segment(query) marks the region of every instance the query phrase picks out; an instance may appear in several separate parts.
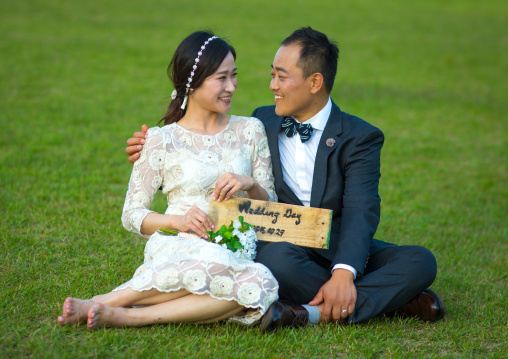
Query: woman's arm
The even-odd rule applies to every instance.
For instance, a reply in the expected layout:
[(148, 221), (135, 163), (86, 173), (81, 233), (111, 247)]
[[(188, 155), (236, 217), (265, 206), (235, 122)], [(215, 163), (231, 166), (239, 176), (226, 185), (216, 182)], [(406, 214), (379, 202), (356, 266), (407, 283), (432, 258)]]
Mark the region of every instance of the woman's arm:
[(166, 228), (184, 232), (193, 231), (202, 237), (207, 238), (206, 232), (213, 229), (213, 223), (205, 213), (197, 207), (193, 207), (184, 215), (173, 215), (161, 214), (148, 210), (155, 194), (161, 185), (163, 180), (163, 171), (165, 159), (167, 151), (162, 131), (158, 128), (153, 128), (148, 131), (147, 139), (139, 158), (134, 164), (122, 216), (122, 223), (127, 230), (140, 234), (147, 238), (161, 228)]
[(162, 183), (162, 172), (166, 150), (164, 144), (162, 131), (158, 128), (153, 128), (148, 131), (147, 139), (139, 158), (134, 165), (130, 179), (127, 192), (122, 215), (122, 222), (125, 228), (129, 231), (143, 235), (147, 237), (155, 231), (146, 233), (142, 225), (144, 221), (150, 214), (155, 213), (149, 209), (154, 196), (158, 189)]
[(217, 201), (228, 200), (239, 190), (245, 191), (248, 198), (269, 201), (277, 201), (277, 197), (275, 193), (274, 182), (272, 171), (270, 153), (264, 127), (258, 119), (254, 118), (246, 119), (246, 125), (251, 129), (252, 137), (249, 141), (253, 148), (251, 159), (251, 170), (252, 176), (247, 176), (230, 173), (224, 174), (217, 182), (212, 195), (212, 199)]
[(272, 165), (270, 151), (264, 126), (261, 121), (256, 118), (253, 118), (248, 121), (253, 127), (253, 136), (254, 150), (252, 158), (252, 176), (260, 188), (265, 191), (269, 201), (277, 202), (277, 196), (275, 190), (274, 179), (272, 169)]
[(185, 215), (170, 215), (153, 212), (147, 215), (141, 225), (141, 233), (146, 234), (154, 234), (158, 229), (165, 228), (179, 231), (180, 232), (187, 232), (191, 230), (203, 238), (208, 238), (209, 236), (205, 233), (215, 228), (211, 220), (206, 213), (197, 207), (193, 206)]
[(239, 175), (227, 172), (216, 183), (212, 197), (212, 199), (218, 202), (230, 199), (237, 191), (241, 190), (247, 192), (247, 197), (253, 199), (269, 201), (270, 198), (266, 190), (259, 184), (257, 180), (250, 176)]

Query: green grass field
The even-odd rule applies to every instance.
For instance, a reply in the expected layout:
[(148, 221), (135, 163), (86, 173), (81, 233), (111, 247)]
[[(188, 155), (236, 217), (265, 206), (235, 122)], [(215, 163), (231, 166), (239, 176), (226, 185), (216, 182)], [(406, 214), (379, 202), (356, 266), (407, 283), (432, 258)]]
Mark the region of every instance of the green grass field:
[[(508, 145), (508, 4), (500, 0), (482, 2), (463, 0), (413, 2), (403, 1), (273, 1), (259, 0), (244, 2), (104, 0), (100, 2), (50, 0), (0, 1), (0, 274), (0, 358), (51, 358), (122, 357), (307, 358), (506, 357), (508, 350), (508, 229)], [(376, 238), (400, 244), (421, 244), (435, 252), (440, 271), (432, 288), (443, 296), (449, 314), (444, 320), (431, 324), (408, 320), (377, 318), (368, 324), (348, 327), (336, 324), (260, 336), (255, 328), (223, 323), (204, 326), (164, 325), (135, 329), (107, 329), (90, 332), (83, 326), (59, 327), (56, 320), (65, 296), (87, 297), (110, 290), (129, 278), (142, 260), (144, 240), (122, 229), (120, 217), (131, 168), (124, 153), (126, 139), (144, 123), (154, 127), (166, 107), (172, 88), (164, 73), (174, 50), (187, 33), (207, 27), (228, 38), (238, 50), (239, 86), (234, 99), (232, 114), (248, 115), (257, 106), (274, 103), (268, 87), (270, 64), (281, 40), (298, 27), (309, 25), (336, 39), (341, 50), (338, 74), (332, 96), (342, 110), (363, 118), (384, 130), (386, 139), (382, 154), (382, 219)], [(165, 201), (158, 197), (153, 207), (163, 211)]]

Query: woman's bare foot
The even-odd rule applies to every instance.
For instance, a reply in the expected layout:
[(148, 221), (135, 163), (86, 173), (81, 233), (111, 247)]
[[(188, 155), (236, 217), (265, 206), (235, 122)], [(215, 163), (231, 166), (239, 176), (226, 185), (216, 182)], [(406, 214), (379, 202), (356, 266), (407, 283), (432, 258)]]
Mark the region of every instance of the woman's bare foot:
[(127, 313), (127, 309), (107, 306), (101, 303), (94, 303), (90, 308), (88, 312), (87, 328), (92, 330), (104, 327), (123, 327), (127, 326), (126, 319)]
[(88, 317), (88, 312), (90, 308), (95, 302), (92, 300), (85, 300), (74, 298), (69, 297), (64, 301), (63, 308), (63, 315), (58, 317), (58, 323), (61, 325), (65, 325), (74, 324), (80, 322), (86, 322)]

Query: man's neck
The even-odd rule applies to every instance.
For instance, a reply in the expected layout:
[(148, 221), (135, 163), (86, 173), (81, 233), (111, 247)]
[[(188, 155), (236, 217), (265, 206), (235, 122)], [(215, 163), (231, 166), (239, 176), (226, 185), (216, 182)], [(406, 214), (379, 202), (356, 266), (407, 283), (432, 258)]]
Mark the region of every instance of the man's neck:
[(329, 100), (329, 96), (330, 95), (326, 94), (325, 95), (321, 95), (315, 98), (315, 99), (307, 109), (306, 113), (302, 115), (298, 116), (294, 116), (294, 118), (298, 121), (302, 123), (312, 118), (322, 110), (327, 104)]

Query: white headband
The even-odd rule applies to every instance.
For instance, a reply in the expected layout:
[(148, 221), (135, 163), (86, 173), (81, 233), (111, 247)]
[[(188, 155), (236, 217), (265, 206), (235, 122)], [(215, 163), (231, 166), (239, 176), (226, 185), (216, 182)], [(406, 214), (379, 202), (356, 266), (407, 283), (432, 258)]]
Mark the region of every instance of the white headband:
[(185, 108), (187, 103), (189, 90), (192, 82), (195, 71), (200, 60), (200, 58), (209, 42), (220, 37), (215, 36), (211, 36), (213, 37), (208, 38), (201, 47), (201, 49), (198, 53), (198, 55), (194, 61), (195, 63), (193, 66), (193, 70), (191, 71), (190, 76), (186, 85), (186, 90), (184, 100), (182, 105), (181, 108), (183, 111)]

